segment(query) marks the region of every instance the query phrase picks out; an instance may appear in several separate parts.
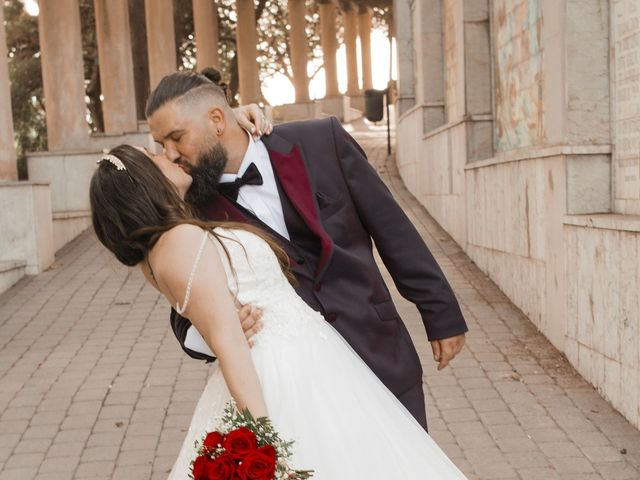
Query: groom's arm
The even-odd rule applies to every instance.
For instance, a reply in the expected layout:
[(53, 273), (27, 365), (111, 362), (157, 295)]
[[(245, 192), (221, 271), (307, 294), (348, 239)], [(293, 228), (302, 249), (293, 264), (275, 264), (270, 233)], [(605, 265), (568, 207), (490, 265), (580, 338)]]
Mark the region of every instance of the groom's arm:
[(364, 152), (354, 139), (345, 131), (336, 119), (332, 119), (336, 153), (339, 162), (351, 196), (361, 220), (373, 239), (384, 263), (391, 275), (401, 295), (416, 305), (421, 315), (430, 341), (440, 340), (464, 334), (468, 329), (454, 293), (440, 268), (418, 232), (368, 161)]
[[(188, 319), (181, 316), (172, 307), (170, 315), (170, 323), (173, 331), (181, 347), (190, 357), (200, 360), (204, 360), (209, 363), (215, 361), (216, 357), (197, 330)], [(245, 305), (238, 309), (238, 314), (240, 319), (242, 328), (250, 346), (253, 346), (252, 337), (261, 330), (262, 326), (261, 318), (262, 314), (261, 310), (252, 308), (250, 305)]]

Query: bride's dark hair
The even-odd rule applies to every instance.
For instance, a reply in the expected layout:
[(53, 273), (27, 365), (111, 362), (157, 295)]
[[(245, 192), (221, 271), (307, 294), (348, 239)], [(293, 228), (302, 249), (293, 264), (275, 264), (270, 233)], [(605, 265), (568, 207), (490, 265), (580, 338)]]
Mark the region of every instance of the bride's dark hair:
[[(118, 170), (116, 166), (108, 161), (101, 161), (92, 177), (90, 187), (90, 199), (93, 227), (100, 242), (115, 255), (120, 262), (128, 266), (135, 266), (145, 259), (163, 233), (180, 224), (192, 224), (208, 230), (219, 240), (220, 236), (212, 229), (218, 226), (249, 231), (259, 236), (268, 243), (276, 255), (282, 269), (290, 282), (295, 283), (290, 267), (288, 255), (275, 241), (257, 227), (239, 222), (215, 222), (198, 219), (188, 204), (181, 199), (176, 188), (145, 153), (129, 145), (121, 145), (108, 152), (116, 157), (123, 163), (125, 170)], [(230, 255), (222, 242), (221, 244), (231, 264)]]

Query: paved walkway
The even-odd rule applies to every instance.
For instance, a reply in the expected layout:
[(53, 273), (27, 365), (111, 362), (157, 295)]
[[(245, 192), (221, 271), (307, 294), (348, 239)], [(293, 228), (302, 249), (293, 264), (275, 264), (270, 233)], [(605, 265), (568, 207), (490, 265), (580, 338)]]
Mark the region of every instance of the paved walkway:
[[(178, 450), (192, 411), (207, 378), (208, 367), (183, 355), (168, 326), (168, 308), (137, 271), (122, 268), (102, 249), (88, 232), (59, 252), (55, 266), (39, 276), (26, 278), (0, 297), (0, 479), (165, 479)], [(431, 434), (471, 479), (569, 480), (640, 479), (640, 433), (621, 417), (570, 367), (564, 359), (471, 261), (404, 188), (392, 162), (387, 162), (385, 130), (360, 126), (354, 133), (421, 233), (450, 280), (460, 300), (471, 330), (465, 350), (446, 371), (437, 373), (415, 308), (394, 293), (400, 310), (415, 339), (425, 366), (425, 381), (428, 386), (428, 412)]]

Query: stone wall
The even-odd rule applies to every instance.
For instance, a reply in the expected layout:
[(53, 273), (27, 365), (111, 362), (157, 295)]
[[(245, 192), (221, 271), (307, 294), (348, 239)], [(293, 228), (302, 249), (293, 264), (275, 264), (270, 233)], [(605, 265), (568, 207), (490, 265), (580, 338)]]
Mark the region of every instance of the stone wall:
[(565, 352), (570, 362), (628, 419), (636, 426), (640, 426), (640, 306), (638, 292), (640, 288), (640, 266), (638, 262), (640, 251), (640, 218), (620, 215), (603, 215), (586, 218), (582, 217), (567, 217), (564, 233), (564, 242), (567, 267), (567, 323)]
[(493, 11), (494, 72), (495, 96), (495, 131), (496, 150), (502, 151), (539, 144), (542, 140), (543, 122), (543, 110), (542, 85), (543, 81), (542, 60), (543, 53), (541, 0), (495, 0)]
[(465, 176), (464, 167), (467, 159), (466, 144), (467, 131), (465, 122), (460, 122), (454, 127), (445, 126), (426, 135), (422, 133), (422, 118), (420, 108), (414, 108), (402, 119), (403, 127), (397, 130), (397, 162), (399, 170), (407, 187), (457, 242), (462, 245), (466, 244), (465, 185)]
[[(33, 182), (0, 182), (0, 205), (2, 205), (1, 215), (0, 244), (0, 292), (7, 289), (25, 273), (33, 275), (41, 272), (49, 267), (54, 261), (54, 248), (52, 238), (52, 218), (49, 185), (43, 183)], [(22, 272), (14, 272), (17, 268)]]
[(621, 213), (640, 214), (640, 4), (635, 0), (612, 0), (611, 5), (612, 55), (613, 109), (613, 141), (615, 145), (614, 162), (615, 194), (614, 210)]
[(445, 90), (445, 103), (446, 121), (451, 122), (463, 116), (465, 112), (464, 57), (463, 0), (443, 0), (443, 39)]
[[(418, 101), (412, 109), (400, 113), (397, 123), (397, 166), (408, 188), (471, 257), (572, 363), (627, 418), (639, 427), (640, 352), (638, 284), (639, 279), (640, 216), (616, 215), (611, 211), (640, 214), (640, 128), (640, 76), (637, 69), (640, 7), (636, 0), (608, 2), (604, 0), (441, 0), (442, 63), (431, 61), (430, 69), (443, 72), (445, 122), (441, 125), (427, 124), (421, 112), (434, 106)], [(486, 48), (482, 35), (486, 10), (491, 17), (491, 49)], [(414, 22), (413, 41), (424, 41), (420, 27), (424, 22)], [(490, 94), (480, 94), (484, 85), (490, 85)], [(420, 72), (415, 72), (414, 85), (420, 85)], [(484, 71), (491, 65), (491, 79)]]

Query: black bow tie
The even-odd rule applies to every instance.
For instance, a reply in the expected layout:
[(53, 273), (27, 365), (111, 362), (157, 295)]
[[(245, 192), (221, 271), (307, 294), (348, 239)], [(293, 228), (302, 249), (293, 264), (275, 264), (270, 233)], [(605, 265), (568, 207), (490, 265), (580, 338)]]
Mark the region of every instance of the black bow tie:
[(218, 190), (223, 194), (234, 201), (237, 201), (240, 188), (245, 185), (262, 185), (263, 181), (262, 177), (257, 167), (253, 162), (250, 165), (242, 176), (237, 178), (234, 182), (224, 183), (219, 184)]

